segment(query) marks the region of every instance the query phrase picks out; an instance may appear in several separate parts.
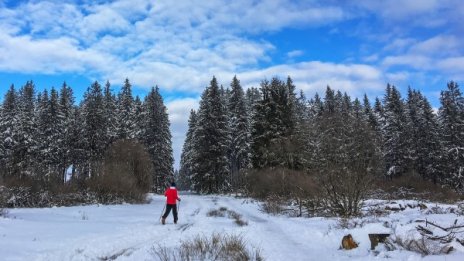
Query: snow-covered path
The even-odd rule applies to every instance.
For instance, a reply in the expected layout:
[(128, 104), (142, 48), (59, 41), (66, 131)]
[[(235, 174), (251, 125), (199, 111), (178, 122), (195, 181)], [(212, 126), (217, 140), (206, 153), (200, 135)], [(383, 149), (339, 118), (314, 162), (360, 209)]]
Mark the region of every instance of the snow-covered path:
[[(171, 214), (164, 226), (158, 222), (165, 201), (164, 197), (155, 195), (151, 203), (143, 205), (101, 205), (36, 209), (10, 209), (8, 218), (0, 218), (0, 260), (157, 260), (152, 250), (156, 246), (177, 247), (180, 242), (198, 235), (210, 236), (214, 232), (242, 235), (247, 242), (260, 249), (266, 260), (366, 260), (379, 259), (382, 255), (374, 256), (369, 250), (370, 244), (366, 234), (370, 231), (386, 230), (381, 224), (369, 224), (365, 228), (351, 231), (333, 228), (337, 222), (333, 219), (317, 218), (291, 218), (267, 215), (259, 210), (259, 204), (253, 201), (222, 196), (181, 195), (179, 223), (174, 226)], [(226, 217), (207, 217), (207, 211), (223, 207), (241, 214), (248, 225), (241, 227), (235, 224), (233, 220)], [(360, 243), (360, 248), (350, 251), (338, 250), (341, 238), (349, 231)], [(420, 255), (404, 251), (396, 251), (393, 256), (389, 255), (389, 260), (421, 260)]]

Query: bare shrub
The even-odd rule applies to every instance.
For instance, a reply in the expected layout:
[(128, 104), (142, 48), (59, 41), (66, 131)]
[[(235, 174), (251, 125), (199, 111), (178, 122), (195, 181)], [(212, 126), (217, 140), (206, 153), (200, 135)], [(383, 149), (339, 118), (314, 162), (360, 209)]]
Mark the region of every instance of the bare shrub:
[(149, 154), (143, 146), (135, 141), (131, 140), (120, 140), (113, 143), (107, 150), (99, 175), (93, 178), (89, 182), (89, 187), (100, 195), (103, 202), (108, 200), (113, 195), (119, 196), (131, 201), (141, 202), (145, 200), (145, 194), (149, 191), (151, 184), (151, 177), (152, 165)]
[(275, 168), (273, 169), (250, 170), (247, 175), (248, 183), (252, 184), (248, 189), (248, 193), (253, 197), (263, 200), (263, 210), (268, 213), (275, 214), (280, 214), (289, 210), (282, 207), (283, 204), (295, 206), (292, 211), (296, 213), (295, 216), (302, 216), (304, 212), (310, 214), (320, 210), (319, 197), (321, 191), (314, 175), (310, 175), (302, 171), (291, 170), (282, 168)]
[(330, 171), (320, 178), (323, 192), (322, 204), (332, 213), (338, 216), (346, 217), (355, 216), (360, 214), (363, 201), (366, 197), (369, 189), (371, 175), (366, 170), (358, 169), (359, 170), (349, 171), (350, 170), (340, 171), (336, 170)]
[(420, 239), (410, 238), (404, 238), (396, 236), (393, 242), (406, 250), (415, 252), (419, 253), (424, 256), (429, 255), (435, 255), (448, 254), (453, 250), (452, 246), (440, 244), (439, 242), (429, 239), (423, 235)]
[(183, 241), (179, 247), (174, 249), (169, 249), (165, 247), (158, 246), (152, 248), (152, 254), (162, 260), (177, 260), (181, 261), (194, 260), (207, 260), (230, 261), (242, 261), (253, 260), (260, 261), (265, 259), (261, 255), (259, 250), (253, 247), (247, 245), (243, 238), (241, 236), (229, 235), (212, 234), (211, 237), (201, 236), (196, 236), (195, 238), (185, 241)]
[(261, 206), (263, 211), (269, 214), (277, 215), (283, 212), (282, 201), (279, 197), (275, 196), (268, 196)]

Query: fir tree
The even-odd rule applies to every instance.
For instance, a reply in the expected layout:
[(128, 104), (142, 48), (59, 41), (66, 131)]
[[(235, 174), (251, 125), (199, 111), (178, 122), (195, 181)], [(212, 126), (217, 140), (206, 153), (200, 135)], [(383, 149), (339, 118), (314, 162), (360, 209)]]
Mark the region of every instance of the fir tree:
[(216, 79), (214, 76), (209, 85), (203, 93), (201, 98), (199, 111), (198, 111), (195, 131), (194, 154), (194, 162), (192, 178), (193, 187), (196, 191), (210, 193), (214, 193), (226, 191), (230, 189), (230, 184), (226, 183), (229, 171), (228, 167), (227, 152), (227, 121), (226, 108), (221, 102), (221, 93)]
[(439, 109), (440, 133), (441, 131), (445, 158), (444, 171), (446, 174), (448, 181), (455, 189), (462, 190), (464, 187), (464, 99), (457, 83), (455, 82), (449, 82), (446, 91), (442, 91), (440, 99), (441, 106)]
[(295, 142), (297, 142), (295, 135), (296, 118), (295, 111), (296, 98), (294, 93), (290, 93), (293, 88), (290, 80), (285, 83), (281, 81), (277, 78), (273, 78), (270, 83), (264, 80), (261, 84), (262, 99), (255, 106), (256, 110), (252, 120), (252, 142), (251, 147), (252, 155), (251, 159), (253, 167), (258, 169), (279, 166), (292, 169), (297, 169), (302, 167), (295, 150)]
[(118, 131), (120, 127), (118, 123), (119, 123), (118, 115), (119, 111), (117, 105), (117, 101), (115, 96), (112, 92), (111, 83), (107, 81), (104, 88), (104, 103), (106, 124), (106, 137), (109, 139), (105, 142), (109, 144), (113, 142), (118, 138)]
[(0, 165), (2, 170), (1, 174), (6, 177), (10, 177), (16, 174), (17, 169), (14, 168), (15, 156), (15, 151), (17, 150), (19, 129), (18, 97), (13, 85), (11, 85), (9, 89), (5, 95), (2, 106), (0, 117), (0, 149), (1, 147), (0, 156)]
[(59, 154), (61, 157), (60, 161), (61, 173), (64, 183), (66, 180), (65, 173), (67, 168), (71, 165), (74, 157), (74, 152), (76, 149), (76, 144), (72, 142), (72, 125), (74, 114), (77, 109), (74, 104), (75, 101), (72, 88), (64, 82), (60, 90), (60, 94), (59, 101), (61, 116), (60, 128), (61, 140), (60, 148), (60, 152)]
[(184, 143), (181, 155), (179, 175), (180, 179), (179, 181), (181, 186), (186, 189), (192, 189), (192, 183), (191, 179), (193, 174), (194, 158), (194, 145), (195, 139), (194, 135), (196, 126), (196, 112), (192, 109), (190, 112), (188, 123), (188, 129), (186, 134), (186, 138)]
[(384, 110), (385, 124), (382, 130), (383, 137), (385, 162), (387, 170), (387, 176), (391, 178), (395, 176), (400, 176), (407, 171), (407, 157), (408, 153), (407, 148), (407, 134), (406, 125), (407, 123), (404, 105), (399, 92), (398, 91), (395, 86), (387, 85), (387, 94), (385, 97), (385, 112)]
[(231, 184), (236, 188), (243, 179), (240, 175), (240, 171), (248, 167), (249, 161), (250, 148), (249, 139), (250, 133), (248, 115), (246, 108), (246, 104), (243, 90), (238, 79), (235, 75), (231, 83), (231, 91), (228, 102), (229, 110), (230, 138), (230, 145), (229, 143), (230, 151), (229, 153), (230, 157), (230, 164)]
[(130, 139), (135, 138), (135, 130), (136, 126), (134, 114), (135, 114), (134, 99), (132, 95), (131, 85), (127, 77), (119, 94), (118, 105), (118, 117), (119, 115), (118, 123), (119, 121), (118, 138), (121, 139)]
[(16, 149), (14, 158), (16, 167), (20, 172), (20, 178), (24, 176), (34, 176), (35, 172), (33, 171), (35, 162), (33, 161), (36, 159), (39, 145), (36, 139), (37, 128), (36, 107), (35, 86), (32, 81), (28, 81), (19, 91), (19, 101), (18, 105), (19, 121), (19, 126), (17, 142), (17, 151)]
[(153, 170), (152, 181), (153, 191), (161, 191), (173, 178), (174, 171), (173, 166), (174, 161), (173, 156), (170, 126), (167, 111), (162, 98), (157, 87), (151, 89), (150, 93), (147, 95), (143, 104), (144, 119), (143, 132), (143, 141), (151, 157), (151, 160), (153, 164)]
[(101, 160), (107, 144), (106, 143), (107, 138), (106, 133), (106, 125), (105, 112), (102, 89), (99, 83), (96, 80), (88, 89), (84, 96), (84, 100), (82, 108), (84, 123), (83, 135), (84, 141), (84, 149), (87, 153), (87, 166), (83, 167), (88, 171), (88, 176), (92, 177), (92, 172), (96, 170), (96, 163)]

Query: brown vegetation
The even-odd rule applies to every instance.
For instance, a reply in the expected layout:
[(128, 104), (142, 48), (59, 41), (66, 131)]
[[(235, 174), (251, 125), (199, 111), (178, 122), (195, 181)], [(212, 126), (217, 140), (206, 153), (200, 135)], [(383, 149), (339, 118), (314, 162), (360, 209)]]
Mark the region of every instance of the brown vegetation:
[(145, 195), (149, 191), (151, 184), (151, 177), (152, 165), (149, 154), (141, 144), (132, 140), (119, 140), (112, 144), (108, 149), (103, 162), (100, 173), (89, 181), (91, 190), (95, 191), (104, 199), (109, 195), (117, 195), (129, 200), (144, 201)]
[(464, 195), (459, 194), (449, 187), (433, 183), (418, 176), (408, 175), (404, 175), (393, 179), (378, 178), (374, 180), (374, 190), (372, 191), (370, 196), (375, 198), (390, 199), (411, 199), (428, 200), (438, 202), (452, 203), (464, 199)]
[(247, 246), (246, 243), (242, 237), (233, 235), (224, 235), (214, 234), (210, 237), (198, 236), (190, 240), (185, 241), (181, 243), (180, 247), (173, 249), (169, 249), (161, 246), (153, 247), (152, 254), (159, 260), (167, 261), (172, 260), (186, 261), (191, 260), (203, 260), (234, 261), (260, 261), (264, 260), (260, 253), (259, 249)]

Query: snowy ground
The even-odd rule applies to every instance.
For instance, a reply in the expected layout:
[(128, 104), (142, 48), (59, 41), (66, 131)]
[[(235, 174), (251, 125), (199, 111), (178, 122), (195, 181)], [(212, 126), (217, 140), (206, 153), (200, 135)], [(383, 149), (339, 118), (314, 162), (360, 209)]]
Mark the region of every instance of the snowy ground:
[[(432, 260), (464, 260), (464, 248), (456, 243), (454, 252), (449, 255), (423, 257), (419, 254), (404, 250), (386, 251), (380, 246), (376, 252), (370, 251), (369, 233), (398, 233), (406, 234), (415, 228), (414, 220), (425, 219), (451, 225), (457, 218), (459, 223), (464, 223), (464, 218), (453, 213), (435, 214), (427, 214), (427, 210), (409, 209), (391, 214), (385, 217), (359, 219), (364, 224), (355, 228), (340, 228), (338, 219), (314, 218), (291, 218), (280, 216), (271, 216), (260, 211), (259, 204), (253, 201), (222, 196), (181, 195), (179, 223), (174, 226), (171, 215), (166, 225), (160, 225), (159, 218), (165, 201), (164, 197), (155, 195), (149, 205), (101, 205), (36, 209), (9, 209), (8, 218), (0, 218), (0, 260), (158, 260), (151, 249), (155, 246), (177, 247), (180, 242), (200, 234), (208, 236), (215, 232), (242, 235), (248, 243), (260, 249), (266, 260)], [(225, 207), (242, 215), (249, 225), (240, 227), (227, 217), (207, 217), (207, 211)], [(341, 238), (348, 233), (352, 234), (355, 240), (360, 243), (358, 248), (350, 251), (339, 250)], [(380, 201), (371, 201), (370, 204), (387, 204)], [(441, 205), (443, 209), (454, 206)], [(403, 206), (409, 202), (402, 201)], [(398, 202), (392, 205), (397, 206)]]

